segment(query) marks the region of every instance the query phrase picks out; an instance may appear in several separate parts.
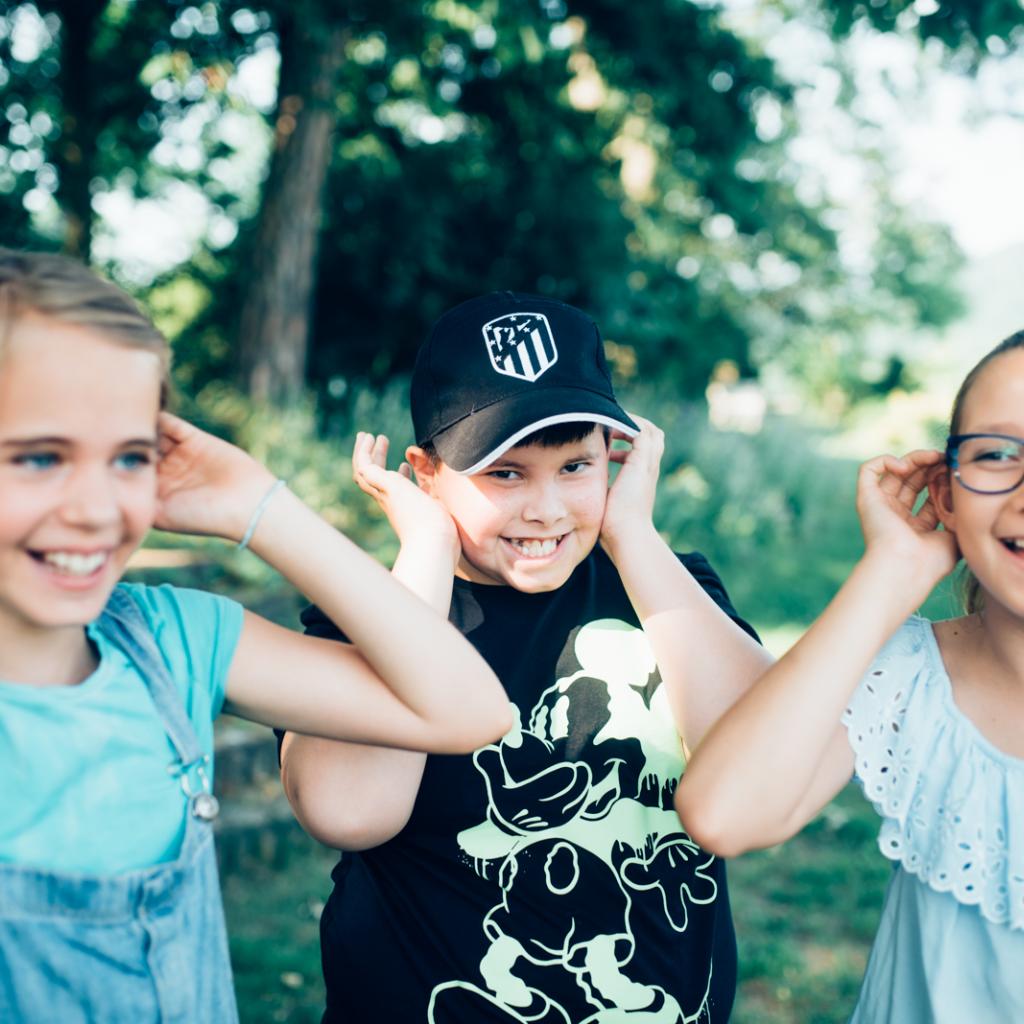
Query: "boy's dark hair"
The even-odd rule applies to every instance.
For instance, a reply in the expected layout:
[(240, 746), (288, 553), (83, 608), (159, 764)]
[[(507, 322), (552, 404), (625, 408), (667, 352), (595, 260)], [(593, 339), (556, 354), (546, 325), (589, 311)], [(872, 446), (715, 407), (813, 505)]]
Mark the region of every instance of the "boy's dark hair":
[(470, 475), (486, 467), (503, 453), (548, 426), (597, 422), (632, 438), (641, 430), (617, 402), (598, 326), (585, 312), (548, 297), (497, 291), (470, 300), (447, 311), (434, 325), (418, 353), (410, 384), (410, 406), (416, 443), (424, 450), (428, 441), (447, 467), (458, 473)]
[[(950, 418), (949, 435), (960, 434), (964, 406), (968, 395), (983, 370), (995, 359), (1013, 350), (1024, 349), (1024, 330), (1020, 330), (1006, 338), (979, 360), (966, 376), (960, 387), (954, 400)], [(983, 608), (983, 596), (979, 581), (965, 564), (961, 571), (958, 588), (964, 609), (969, 615)]]
[[(597, 424), (585, 420), (551, 425), (543, 428), (529, 435), (514, 447), (538, 446), (548, 448), (559, 447), (581, 441), (590, 435)], [(438, 466), (442, 460), (431, 442), (429, 441), (420, 446), (433, 465)], [(606, 445), (610, 440), (610, 428), (601, 426)]]

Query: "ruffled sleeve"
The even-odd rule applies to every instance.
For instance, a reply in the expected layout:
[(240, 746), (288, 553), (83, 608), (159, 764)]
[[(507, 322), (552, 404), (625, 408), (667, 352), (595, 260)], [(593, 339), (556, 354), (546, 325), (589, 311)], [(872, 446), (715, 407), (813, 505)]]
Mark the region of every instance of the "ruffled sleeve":
[(937, 891), (950, 893), (962, 904), (977, 905), (986, 920), (1024, 930), (1024, 762), (996, 749), (956, 707), (930, 622), (915, 616), (907, 621), (879, 654), (842, 715), (855, 756), (856, 778), (883, 819), (878, 841), (881, 852)]

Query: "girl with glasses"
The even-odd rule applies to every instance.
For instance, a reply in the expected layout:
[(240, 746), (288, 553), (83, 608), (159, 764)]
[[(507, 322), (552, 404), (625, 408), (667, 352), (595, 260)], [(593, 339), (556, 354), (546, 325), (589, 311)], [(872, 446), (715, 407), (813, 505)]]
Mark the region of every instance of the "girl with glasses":
[[(989, 352), (967, 376), (955, 400), (946, 452), (916, 451), (902, 458), (880, 456), (861, 467), (857, 501), (866, 551), (842, 589), (809, 632), (721, 719), (695, 752), (676, 794), (676, 807), (695, 841), (724, 857), (781, 842), (799, 831), (854, 776), (881, 817), (879, 847), (895, 866), (853, 1020), (854, 1024), (1003, 1024), (1024, 1019), (1024, 330)], [(962, 556), (967, 568), (964, 615), (934, 624), (913, 613)]]

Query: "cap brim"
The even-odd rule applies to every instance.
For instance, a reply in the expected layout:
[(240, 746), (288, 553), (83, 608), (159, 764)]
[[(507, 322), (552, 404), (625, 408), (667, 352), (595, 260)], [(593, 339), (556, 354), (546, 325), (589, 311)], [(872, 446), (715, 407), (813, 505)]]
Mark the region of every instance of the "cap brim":
[[(476, 411), (430, 439), (439, 456), (448, 467), (461, 474), (468, 475), (479, 472), (536, 431), (554, 425), (578, 422), (589, 422), (602, 425), (632, 437), (640, 433), (640, 428), (615, 402), (599, 394), (579, 388), (547, 388), (534, 394), (520, 394), (499, 401)], [(549, 412), (553, 408), (564, 410), (556, 414)]]

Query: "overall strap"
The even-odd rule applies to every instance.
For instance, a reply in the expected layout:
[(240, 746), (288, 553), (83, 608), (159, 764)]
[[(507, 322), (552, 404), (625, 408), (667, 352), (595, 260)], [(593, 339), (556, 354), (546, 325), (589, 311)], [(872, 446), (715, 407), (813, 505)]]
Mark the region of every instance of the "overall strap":
[(100, 628), (133, 662), (145, 684), (179, 760), (168, 766), (168, 771), (180, 778), (183, 790), (190, 799), (193, 813), (200, 818), (208, 820), (216, 816), (217, 808), (207, 767), (211, 758), (202, 750), (178, 690), (155, 642), (150, 624), (129, 592), (122, 587), (115, 587), (100, 617)]

